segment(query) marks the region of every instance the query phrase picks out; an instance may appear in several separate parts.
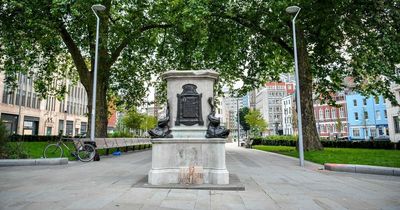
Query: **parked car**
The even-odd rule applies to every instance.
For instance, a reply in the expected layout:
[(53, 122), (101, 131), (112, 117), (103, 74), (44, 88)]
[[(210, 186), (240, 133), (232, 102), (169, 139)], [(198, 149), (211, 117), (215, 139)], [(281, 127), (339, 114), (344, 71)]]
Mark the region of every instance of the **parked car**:
[(390, 139), (388, 135), (382, 135), (380, 136), (379, 136), (373, 139), (373, 141), (390, 141)]
[(340, 136), (342, 137), (338, 137), (338, 141), (348, 141), (349, 139), (349, 137), (347, 136)]

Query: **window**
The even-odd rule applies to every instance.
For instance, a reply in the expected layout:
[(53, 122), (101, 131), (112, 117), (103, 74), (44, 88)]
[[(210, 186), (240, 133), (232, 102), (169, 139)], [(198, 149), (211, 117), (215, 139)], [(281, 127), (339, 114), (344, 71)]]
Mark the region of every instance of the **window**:
[(27, 107), (31, 107), (31, 92), (28, 92), (27, 101)]
[(370, 133), (372, 137), (376, 137), (377, 135), (376, 128), (371, 128), (370, 131)]
[(39, 108), (37, 107), (36, 106), (36, 93), (32, 93), (32, 108)]
[(329, 109), (325, 109), (325, 118), (328, 119), (330, 118), (330, 110)]
[(365, 97), (363, 100), (363, 104), (364, 106), (367, 105), (367, 99)]
[(339, 110), (339, 114), (340, 118), (344, 118), (344, 109), (342, 106)]
[(356, 106), (357, 106), (357, 100), (353, 100), (353, 105)]
[(359, 137), (360, 135), (360, 130), (357, 128), (353, 128), (353, 136)]
[(393, 118), (393, 122), (395, 130), (395, 133), (400, 133), (400, 125), (398, 116), (394, 116)]
[(359, 119), (358, 112), (355, 112), (354, 114), (355, 120), (358, 120)]
[(322, 120), (324, 119), (323, 114), (323, 112), (321, 108), (319, 111), (319, 119)]
[(332, 119), (336, 119), (336, 110), (337, 109), (333, 108), (331, 110), (332, 115)]
[(52, 134), (52, 127), (46, 127), (46, 135), (49, 136)]
[(73, 135), (73, 121), (66, 121), (66, 135), (71, 136)]
[(366, 111), (364, 111), (364, 119), (367, 120), (368, 120), (368, 112)]
[(14, 104), (14, 102), (15, 92), (13, 91), (11, 91), (9, 99), (8, 104)]
[(379, 104), (379, 97), (376, 96), (374, 99), (375, 99), (375, 104)]
[(25, 106), (26, 96), (26, 91), (22, 91), (22, 100), (21, 105), (24, 106)]
[(383, 135), (383, 130), (380, 126), (380, 128), (378, 128), (378, 135)]
[(37, 101), (36, 108), (39, 109), (40, 109), (40, 107), (41, 99), (37, 99)]
[(387, 118), (387, 110), (384, 110), (384, 118)]
[(15, 105), (20, 105), (20, 94), (21, 90), (19, 89), (18, 88), (16, 95)]
[(376, 119), (379, 120), (381, 119), (381, 113), (378, 109), (376, 112)]
[(59, 133), (63, 133), (64, 127), (64, 121), (63, 120), (59, 120), (59, 127), (58, 125), (59, 130), (58, 128)]
[(5, 103), (6, 105), (8, 96), (9, 95), (8, 88), (4, 88), (3, 93), (2, 103)]

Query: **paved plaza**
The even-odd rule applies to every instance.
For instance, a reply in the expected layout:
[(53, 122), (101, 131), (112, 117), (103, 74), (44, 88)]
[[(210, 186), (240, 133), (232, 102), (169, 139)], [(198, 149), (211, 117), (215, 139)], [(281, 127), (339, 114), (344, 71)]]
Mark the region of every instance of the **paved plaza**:
[(236, 147), (235, 144), (227, 144), (227, 166), (230, 173), (236, 174), (245, 186), (245, 191), (184, 190), (180, 189), (153, 189), (132, 187), (145, 176), (151, 167), (151, 151), (141, 151), (130, 153), (117, 157), (103, 157), (100, 162), (83, 163), (75, 162), (62, 166), (36, 166), (4, 167), (0, 168), (0, 209), (91, 209), (214, 209), (218, 210), (223, 209), (400, 209), (400, 177), (375, 175), (343, 173), (319, 170), (323, 166), (306, 162), (306, 168), (300, 168), (296, 159), (270, 153)]

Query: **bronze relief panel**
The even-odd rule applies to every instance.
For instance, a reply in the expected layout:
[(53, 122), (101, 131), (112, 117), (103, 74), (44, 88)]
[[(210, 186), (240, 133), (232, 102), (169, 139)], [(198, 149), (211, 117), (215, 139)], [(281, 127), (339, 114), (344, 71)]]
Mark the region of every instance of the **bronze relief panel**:
[(183, 90), (181, 94), (177, 94), (178, 100), (177, 116), (177, 120), (175, 121), (175, 125), (179, 125), (181, 124), (190, 126), (196, 124), (200, 125), (204, 125), (204, 123), (202, 117), (201, 102), (202, 94), (197, 93), (197, 86), (193, 84), (186, 84), (182, 86)]

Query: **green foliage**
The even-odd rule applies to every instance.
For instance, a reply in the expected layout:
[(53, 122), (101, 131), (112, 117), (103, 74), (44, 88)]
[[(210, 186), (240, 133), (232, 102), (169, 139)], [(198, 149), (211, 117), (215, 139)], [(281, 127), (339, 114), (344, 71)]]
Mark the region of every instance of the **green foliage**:
[(4, 158), (7, 157), (7, 146), (9, 133), (4, 124), (2, 120), (0, 120), (0, 158)]
[[(306, 160), (321, 164), (327, 163), (350, 164), (372, 165), (377, 166), (396, 167), (400, 167), (400, 161), (398, 161), (400, 157), (400, 151), (398, 150), (369, 149), (340, 148), (339, 148), (326, 148), (322, 151), (306, 151), (304, 155)], [(277, 153), (294, 157), (299, 157), (298, 152), (295, 147), (283, 146), (268, 146), (258, 145), (252, 147), (255, 149)]]
[(266, 130), (268, 125), (263, 118), (259, 110), (250, 110), (246, 116), (245, 115), (245, 119), (246, 123), (248, 123), (250, 127), (250, 131), (252, 136), (259, 136), (261, 132), (265, 131)]
[(27, 158), (28, 156), (25, 147), (23, 146), (21, 142), (12, 142), (14, 143), (9, 142), (9, 133), (4, 124), (0, 119), (0, 159), (20, 159)]
[(341, 132), (343, 127), (343, 124), (340, 118), (337, 118), (336, 124), (334, 125), (336, 125), (336, 129), (337, 131)]
[(156, 127), (157, 123), (157, 118), (153, 116), (145, 115), (143, 115), (141, 120), (140, 129), (144, 130), (146, 131), (155, 127)]
[[(321, 142), (324, 147), (348, 148), (357, 148), (380, 149), (396, 149), (400, 147), (400, 143), (396, 143), (388, 141), (336, 141), (322, 140), (321, 138)], [(263, 137), (253, 138), (253, 145), (263, 145), (284, 146), (296, 146), (297, 142), (297, 136), (269, 136)]]
[(116, 132), (115, 130), (112, 134), (108, 134), (108, 136), (114, 138), (129, 137), (135, 137), (130, 133), (126, 131), (118, 130)]
[(244, 107), (240, 109), (239, 112), (240, 124), (244, 131), (246, 131), (246, 132), (250, 130), (250, 125), (246, 122), (245, 117), (249, 112), (250, 111), (248, 107)]
[(136, 109), (135, 108), (131, 108), (125, 115), (122, 119), (122, 125), (127, 128), (133, 129), (137, 129), (146, 130), (151, 129), (155, 127), (157, 123), (157, 119), (156, 118), (152, 116), (148, 116), (147, 114), (138, 113)]
[[(26, 153), (27, 153), (25, 158), (32, 158), (34, 159), (43, 157), (43, 152), (44, 148), (49, 144), (46, 142), (19, 142), (25, 149)], [(77, 160), (76, 157), (72, 156), (63, 146), (64, 151), (64, 155), (63, 156), (68, 158), (71, 162)], [(144, 149), (144, 147), (151, 147), (151, 145), (147, 145), (143, 146), (141, 145), (137, 145), (135, 146), (134, 146), (136, 151), (137, 150)], [(97, 150), (100, 155), (105, 155), (106, 153), (106, 149), (99, 149)], [(74, 146), (72, 142), (65, 142), (70, 149), (74, 148)], [(118, 149), (121, 150), (120, 148), (116, 148), (114, 149), (110, 149), (109, 154), (110, 154)], [(17, 142), (10, 142), (10, 144), (15, 144), (11, 147), (16, 147)]]
[(134, 108), (132, 108), (124, 115), (122, 119), (122, 123), (126, 128), (135, 129), (139, 129), (142, 119), (143, 115), (137, 112), (138, 111)]
[(268, 140), (277, 140), (292, 141), (296, 141), (298, 140), (298, 136), (296, 135), (268, 135), (270, 136), (263, 137), (263, 139)]
[[(293, 1), (250, 0), (186, 1), (145, 0), (136, 2), (103, 0), (102, 3), (108, 8), (103, 12), (99, 12), (101, 19), (98, 82), (98, 92), (100, 100), (106, 100), (105, 95), (108, 90), (118, 94), (122, 102), (130, 106), (138, 105), (146, 94), (150, 83), (156, 84), (158, 90), (165, 90), (165, 83), (160, 82), (160, 73), (170, 69), (216, 69), (220, 74), (220, 82), (231, 86), (240, 79), (245, 83), (237, 92), (241, 94), (260, 86), (267, 81), (277, 81), (281, 72), (291, 72), (293, 68), (293, 54), (290, 19), (293, 17), (285, 12), (286, 6), (293, 5)], [(299, 60), (301, 70), (311, 73), (312, 78), (305, 78), (308, 84), (312, 84), (317, 96), (332, 103), (332, 93), (341, 90), (346, 86), (342, 80), (352, 76), (354, 83), (351, 88), (366, 95), (382, 95), (397, 104), (393, 93), (389, 91), (391, 81), (400, 84), (400, 78), (395, 72), (395, 65), (400, 63), (399, 2), (379, 0), (346, 0), (328, 1), (300, 0), (296, 4), (302, 8), (296, 21), (297, 25)], [(5, 83), (10, 86), (14, 85), (19, 72), (26, 73), (33, 69), (39, 81), (34, 88), (44, 96), (50, 92), (62, 96), (66, 86), (62, 82), (64, 77), (73, 78), (77, 73), (88, 93), (91, 89), (94, 58), (95, 28), (95, 16), (89, 7), (98, 2), (93, 0), (83, 1), (57, 0), (53, 2), (9, 0), (0, 5), (0, 41), (1, 45), (0, 60), (1, 71), (6, 71)], [(315, 131), (314, 124), (309, 122), (308, 128)], [(152, 74), (157, 78), (152, 83)], [(50, 84), (54, 81), (59, 84), (54, 86)], [(310, 87), (308, 97), (312, 96)], [(97, 120), (106, 116), (97, 116)], [(165, 91), (159, 94), (165, 96)]]

